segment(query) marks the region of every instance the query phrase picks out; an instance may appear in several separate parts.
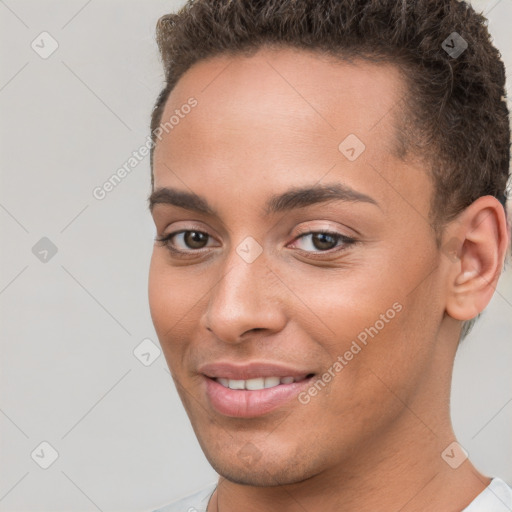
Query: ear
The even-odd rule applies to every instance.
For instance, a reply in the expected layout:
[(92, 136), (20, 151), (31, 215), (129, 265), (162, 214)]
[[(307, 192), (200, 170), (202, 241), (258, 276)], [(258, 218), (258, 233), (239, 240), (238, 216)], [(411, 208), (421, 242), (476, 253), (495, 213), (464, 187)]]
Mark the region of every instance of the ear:
[(452, 318), (463, 321), (472, 319), (485, 309), (493, 295), (502, 270), (509, 242), (509, 228), (503, 206), (497, 199), (491, 196), (484, 196), (479, 198), (468, 207), (453, 221), (448, 225), (443, 237), (443, 244), (442, 251), (447, 257), (445, 261), (447, 268), (447, 296), (446, 311)]

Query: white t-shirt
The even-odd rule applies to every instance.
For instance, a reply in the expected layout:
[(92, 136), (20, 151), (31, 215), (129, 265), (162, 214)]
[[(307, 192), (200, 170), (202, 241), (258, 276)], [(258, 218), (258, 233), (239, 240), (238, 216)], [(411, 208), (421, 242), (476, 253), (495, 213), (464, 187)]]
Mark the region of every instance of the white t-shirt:
[[(460, 512), (512, 512), (512, 488), (507, 485), (504, 481), (498, 478), (493, 478), (488, 486), (465, 508)], [(208, 503), (216, 487), (217, 483), (213, 483), (199, 491), (183, 499), (152, 512), (206, 512)]]

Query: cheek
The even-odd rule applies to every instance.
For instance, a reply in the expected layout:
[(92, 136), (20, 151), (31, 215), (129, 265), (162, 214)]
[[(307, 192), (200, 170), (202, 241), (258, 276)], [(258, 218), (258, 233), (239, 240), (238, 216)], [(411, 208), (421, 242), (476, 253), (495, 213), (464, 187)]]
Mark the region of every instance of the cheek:
[(209, 289), (211, 285), (205, 274), (196, 274), (170, 265), (164, 248), (155, 248), (151, 260), (148, 281), (148, 295), (150, 312), (155, 329), (163, 349), (176, 351), (180, 351), (180, 340), (187, 340), (197, 328), (202, 308)]
[(375, 275), (364, 266), (354, 267), (334, 272), (315, 272), (315, 276), (296, 276), (291, 287), (301, 300), (303, 313), (295, 316), (294, 321), (303, 322), (303, 328), (309, 331), (316, 330), (317, 340), (325, 334), (327, 340), (337, 340), (332, 346), (332, 350), (340, 351), (355, 338), (364, 342), (366, 330), (370, 329), (375, 334), (375, 327), (380, 334), (390, 330), (389, 326), (396, 322), (402, 308), (402, 299), (398, 282), (382, 274)]
[[(364, 394), (367, 385), (371, 384), (367, 392), (369, 398), (389, 393), (376, 376), (382, 377), (390, 387), (407, 387), (407, 380), (414, 380), (414, 363), (421, 365), (427, 354), (421, 353), (422, 339), (419, 326), (423, 325), (422, 298), (408, 295), (410, 277), (403, 264), (401, 273), (390, 260), (389, 264), (349, 269), (345, 272), (332, 273), (328, 276), (317, 272), (316, 279), (296, 279), (293, 288), (306, 306), (301, 315), (295, 315), (294, 319), (326, 353), (331, 365), (335, 364), (340, 355), (343, 361), (332, 370), (337, 376), (333, 379), (334, 389), (358, 389), (357, 395)], [(368, 369), (374, 370), (375, 376)], [(343, 378), (336, 377), (343, 374)]]
[(183, 348), (178, 341), (183, 338), (177, 333), (181, 327), (179, 310), (183, 305), (183, 299), (180, 300), (181, 292), (175, 285), (172, 273), (157, 249), (155, 249), (152, 256), (149, 273), (148, 286), (148, 295), (151, 318), (165, 358), (168, 366), (174, 378), (176, 378), (176, 370), (175, 365), (179, 367), (178, 363), (182, 358)]
[(176, 273), (166, 262), (161, 249), (155, 249), (152, 256), (149, 273), (148, 286), (148, 295), (150, 311), (155, 330), (157, 334), (163, 349), (166, 351), (169, 345), (169, 340), (176, 337), (176, 330), (181, 328), (180, 318), (186, 318), (186, 310), (190, 309), (189, 300), (189, 296), (180, 285), (176, 278)]

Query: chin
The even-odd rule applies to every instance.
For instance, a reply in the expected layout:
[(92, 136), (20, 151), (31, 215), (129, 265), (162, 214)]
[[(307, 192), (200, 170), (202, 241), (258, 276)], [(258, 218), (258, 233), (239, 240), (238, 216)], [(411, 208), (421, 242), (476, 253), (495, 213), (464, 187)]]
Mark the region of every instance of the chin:
[(227, 480), (237, 484), (258, 487), (271, 487), (296, 484), (308, 479), (309, 478), (295, 471), (291, 472), (289, 468), (280, 467), (278, 471), (273, 471), (259, 467), (258, 469), (254, 468), (237, 466), (231, 466), (223, 464), (216, 467), (212, 463), (212, 466), (217, 473)]
[(228, 454), (213, 454), (205, 452), (206, 457), (213, 468), (218, 474), (229, 481), (237, 484), (258, 487), (270, 487), (296, 484), (308, 479), (322, 471), (319, 467), (317, 472), (313, 467), (309, 467), (305, 462), (304, 456), (301, 456), (301, 463), (299, 463), (291, 457), (283, 454), (277, 461), (274, 457), (263, 454), (256, 460), (251, 460), (250, 456), (242, 457), (237, 454), (231, 457), (225, 456)]

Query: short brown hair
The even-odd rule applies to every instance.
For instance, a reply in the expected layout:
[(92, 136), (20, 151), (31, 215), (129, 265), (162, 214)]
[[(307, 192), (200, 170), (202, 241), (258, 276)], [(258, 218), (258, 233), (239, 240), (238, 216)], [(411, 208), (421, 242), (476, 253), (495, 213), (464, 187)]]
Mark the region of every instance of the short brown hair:
[[(152, 169), (156, 130), (160, 124), (166, 101), (180, 77), (196, 62), (219, 55), (248, 55), (266, 46), (292, 47), (344, 59), (360, 58), (376, 62), (390, 62), (399, 66), (409, 87), (400, 124), (399, 156), (403, 158), (409, 154), (421, 158), (428, 164), (435, 190), (431, 203), (430, 220), (435, 232), (482, 195), (493, 195), (506, 207), (506, 188), (509, 177), (510, 145), (509, 113), (505, 98), (505, 68), (488, 32), (485, 18), (464, 1), (454, 0), (191, 0), (177, 12), (160, 17), (157, 26), (157, 40), (165, 71), (165, 87), (158, 96), (151, 118), (152, 139), (151, 164)], [(455, 41), (467, 46), (459, 55), (449, 52)], [(463, 337), (468, 333), (472, 325), (472, 320), (464, 325)]]

